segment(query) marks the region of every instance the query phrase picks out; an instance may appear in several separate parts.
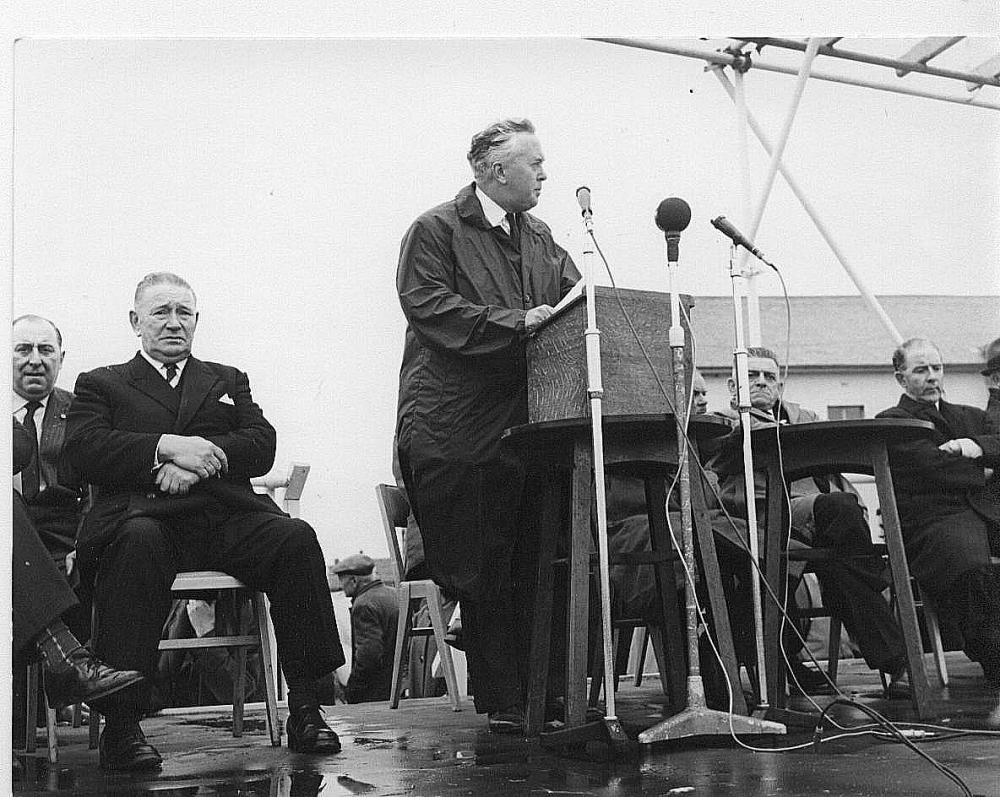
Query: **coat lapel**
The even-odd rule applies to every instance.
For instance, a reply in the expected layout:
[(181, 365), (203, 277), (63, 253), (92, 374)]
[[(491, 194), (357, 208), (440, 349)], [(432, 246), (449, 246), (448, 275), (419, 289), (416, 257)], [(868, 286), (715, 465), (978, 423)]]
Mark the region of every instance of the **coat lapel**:
[(941, 433), (952, 437), (952, 426), (933, 403), (917, 401), (904, 394), (900, 398), (899, 406), (918, 419), (931, 422)]
[(51, 486), (57, 483), (57, 474), (55, 470), (55, 464), (58, 460), (63, 446), (67, 413), (72, 399), (72, 394), (54, 388), (46, 405), (46, 410), (42, 423), (42, 430), (39, 451), (40, 460), (39, 465), (46, 485)]
[(176, 413), (180, 405), (180, 396), (176, 390), (172, 388), (163, 376), (141, 355), (137, 354), (129, 364), (126, 374), (127, 381), (136, 389), (159, 403), (172, 412)]
[(177, 434), (181, 433), (190, 422), (212, 388), (219, 378), (201, 362), (194, 357), (190, 357), (185, 365), (180, 384), (181, 390), (179, 411), (173, 431)]

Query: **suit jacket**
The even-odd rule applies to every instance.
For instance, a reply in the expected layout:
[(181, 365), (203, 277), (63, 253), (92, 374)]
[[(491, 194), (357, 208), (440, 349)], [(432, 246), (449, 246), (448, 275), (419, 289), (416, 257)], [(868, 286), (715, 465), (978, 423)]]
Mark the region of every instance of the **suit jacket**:
[[(940, 410), (931, 403), (917, 401), (904, 394), (897, 405), (879, 413), (878, 418), (912, 418), (933, 423), (937, 433), (932, 439), (890, 446), (890, 458), (900, 517), (904, 528), (921, 528), (931, 521), (942, 519), (971, 507), (978, 515), (1000, 524), (1000, 506), (995, 485), (987, 485), (984, 468), (1000, 469), (1000, 429), (996, 428), (987, 413), (978, 408), (939, 401)], [(971, 438), (979, 444), (985, 454), (981, 459), (973, 460), (938, 450), (938, 445), (954, 438)], [(998, 477), (996, 472), (993, 477), (994, 483)]]
[(73, 394), (60, 388), (54, 388), (49, 397), (44, 414), (41, 419), (41, 433), (38, 446), (40, 475), (46, 487), (26, 503), (28, 512), (43, 543), (61, 567), (67, 553), (74, 549), (80, 523), (88, 505), (88, 490), (80, 474), (72, 465), (64, 453), (65, 428)]
[[(66, 455), (95, 489), (94, 506), (85, 519), (78, 541), (81, 575), (86, 584), (93, 577), (102, 548), (112, 540), (123, 519), (139, 516), (173, 517), (208, 507), (230, 511), (260, 511), (283, 514), (270, 498), (253, 492), (249, 478), (267, 473), (274, 461), (276, 432), (252, 398), (247, 375), (229, 366), (189, 358), (177, 389), (173, 387), (138, 353), (130, 362), (95, 369), (78, 377), (66, 429)], [(225, 450), (229, 466), (227, 475), (197, 483), (187, 496), (172, 496), (158, 491), (154, 466), (158, 442), (162, 433), (204, 437)]]

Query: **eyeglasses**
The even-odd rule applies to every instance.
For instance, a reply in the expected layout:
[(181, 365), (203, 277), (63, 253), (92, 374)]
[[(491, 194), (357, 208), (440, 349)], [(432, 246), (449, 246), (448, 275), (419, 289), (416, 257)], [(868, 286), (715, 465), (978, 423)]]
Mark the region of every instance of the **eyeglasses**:
[(776, 373), (768, 371), (754, 370), (748, 370), (748, 377), (751, 382), (761, 378), (766, 382), (772, 384), (777, 382), (778, 378)]

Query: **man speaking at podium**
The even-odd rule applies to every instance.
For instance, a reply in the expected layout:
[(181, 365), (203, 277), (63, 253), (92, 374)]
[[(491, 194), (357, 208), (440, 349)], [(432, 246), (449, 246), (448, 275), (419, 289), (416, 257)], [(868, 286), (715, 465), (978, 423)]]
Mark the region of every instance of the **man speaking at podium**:
[(432, 579), (462, 604), (463, 633), (477, 712), (488, 714), (492, 733), (522, 732), (530, 607), (526, 604), (533, 585), (529, 540), (519, 531), (525, 473), (519, 461), (499, 447), (503, 429), (527, 422), (525, 339), (551, 315), (553, 306), (580, 277), (568, 253), (556, 244), (547, 225), (526, 211), (536, 206), (545, 176), (542, 151), (530, 120), (505, 118), (473, 136), (468, 157), (475, 179), (452, 199), (419, 215), (402, 240), (396, 285), (407, 324), (401, 370), (397, 426), (398, 454), (409, 499), (423, 536), (426, 560)]

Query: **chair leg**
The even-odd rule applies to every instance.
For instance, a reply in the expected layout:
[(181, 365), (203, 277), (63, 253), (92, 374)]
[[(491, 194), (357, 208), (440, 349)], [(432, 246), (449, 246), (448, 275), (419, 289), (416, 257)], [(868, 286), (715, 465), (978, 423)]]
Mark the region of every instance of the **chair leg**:
[(37, 712), (38, 708), (37, 699), (39, 684), (39, 677), (40, 665), (36, 662), (29, 665), (27, 669), (26, 688), (25, 727), (25, 734), (24, 749), (26, 753), (32, 754), (36, 751), (37, 719)]
[(48, 752), (48, 759), (51, 764), (57, 764), (59, 759), (58, 752), (58, 741), (56, 729), (57, 723), (57, 718), (55, 709), (49, 707), (46, 699), (46, 725)]
[(839, 618), (832, 615), (828, 618), (829, 622), (828, 645), (828, 661), (827, 676), (832, 683), (837, 683), (840, 644), (842, 624)]
[(88, 737), (88, 746), (90, 750), (98, 749), (101, 729), (101, 714), (91, 706), (89, 714)]
[(663, 693), (671, 698), (671, 705), (679, 710), (685, 703), (676, 703), (674, 696), (674, 690), (671, 686), (668, 661), (668, 653), (665, 644), (664, 631), (661, 626), (653, 626), (649, 630), (653, 646), (654, 656), (656, 660), (662, 687)]
[(260, 641), (260, 652), (265, 683), (265, 692), (266, 714), (268, 729), (272, 746), (277, 747), (281, 746), (281, 726), (278, 718), (277, 701), (277, 689), (274, 666), (272, 660), (272, 639), (268, 616), (267, 602), (263, 593), (257, 592), (253, 595), (254, 612), (256, 616)]
[(461, 711), (461, 705), (454, 665), (451, 654), (451, 648), (445, 641), (446, 628), (442, 610), (440, 591), (435, 590), (435, 595), (427, 599), (427, 603), (434, 635), (445, 676), (449, 696), (453, 711)]
[(927, 597), (923, 597), (924, 618), (928, 634), (931, 642), (937, 673), (942, 686), (947, 687), (949, 683), (947, 668), (936, 608)]
[[(247, 649), (240, 645), (236, 650), (236, 661), (237, 671), (233, 686), (233, 738), (242, 738), (244, 725), (244, 707), (246, 695), (246, 671)], [(239, 624), (243, 633), (242, 618)]]
[(402, 678), (402, 665), (404, 650), (409, 641), (412, 618), (412, 594), (410, 585), (404, 583), (399, 586), (398, 597), (397, 630), (394, 651), (390, 701), (390, 708), (397, 709), (399, 704)]
[(644, 674), (644, 665), (649, 643), (650, 634), (648, 626), (643, 626), (637, 629), (640, 635), (638, 649), (638, 657), (634, 677), (634, 686), (639, 687), (641, 686)]

